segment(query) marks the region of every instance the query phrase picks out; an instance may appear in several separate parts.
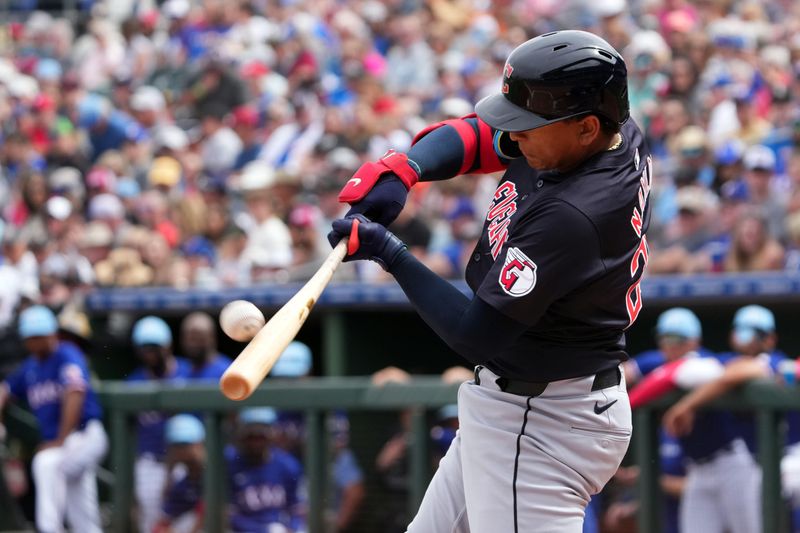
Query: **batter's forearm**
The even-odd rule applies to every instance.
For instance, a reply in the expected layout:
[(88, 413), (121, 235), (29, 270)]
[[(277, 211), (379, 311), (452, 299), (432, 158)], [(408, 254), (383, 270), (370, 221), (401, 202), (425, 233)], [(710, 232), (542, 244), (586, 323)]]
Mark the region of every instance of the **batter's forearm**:
[(58, 441), (63, 442), (71, 432), (75, 430), (80, 422), (81, 415), (85, 398), (85, 391), (77, 390), (72, 390), (65, 393), (62, 399), (62, 408), (61, 417), (57, 439)]

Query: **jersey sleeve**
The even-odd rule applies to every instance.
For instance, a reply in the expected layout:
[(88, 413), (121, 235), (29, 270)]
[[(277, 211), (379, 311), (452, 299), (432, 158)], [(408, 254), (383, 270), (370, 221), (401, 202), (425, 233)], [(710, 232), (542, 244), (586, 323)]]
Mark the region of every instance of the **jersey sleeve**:
[(493, 265), (477, 291), (479, 297), (497, 310), (519, 322), (531, 326), (535, 324), (550, 305), (561, 297), (590, 280), (605, 273), (605, 268), (601, 259), (600, 243), (595, 227), (587, 217), (571, 205), (560, 200), (553, 200), (518, 221), (509, 233), (509, 239), (501, 248)]
[(78, 352), (70, 350), (64, 353), (58, 372), (58, 379), (60, 383), (65, 391), (71, 391), (78, 390), (83, 391), (88, 388), (89, 378), (89, 373), (82, 355)]
[[(25, 364), (17, 368), (14, 372), (10, 374), (2, 384), (3, 388), (12, 396), (18, 399), (24, 399), (26, 394), (25, 375), (27, 365)], [(4, 392), (0, 392), (0, 394), (5, 394)]]

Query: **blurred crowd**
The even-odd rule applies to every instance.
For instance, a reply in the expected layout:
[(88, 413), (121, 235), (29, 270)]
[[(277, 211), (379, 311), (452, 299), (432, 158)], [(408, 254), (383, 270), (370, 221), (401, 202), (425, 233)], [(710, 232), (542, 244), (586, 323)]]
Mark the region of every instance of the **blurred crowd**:
[[(504, 59), (513, 47), (542, 32), (560, 28), (587, 28), (605, 37), (627, 58), (632, 116), (645, 129), (655, 156), (650, 273), (800, 270), (800, 105), (797, 100), (800, 59), (800, 8), (796, 2), (648, 0), (566, 1), (390, 0), (317, 1), (291, 0), (84, 1), (72, 16), (34, 10), (37, 1), (22, 2), (0, 29), (0, 223), (2, 248), (0, 326), (7, 324), (13, 307), (22, 297), (57, 308), (95, 286), (156, 286), (217, 288), (307, 278), (329, 249), (325, 238), (330, 222), (345, 211), (336, 194), (360, 163), (380, 157), (387, 149), (407, 150), (413, 135), (428, 123), (470, 113), (476, 100), (497, 88)], [(416, 186), (404, 212), (391, 228), (438, 274), (459, 278), (497, 181), (495, 176), (468, 176), (447, 182)], [(380, 282), (384, 274), (368, 264), (341, 270), (340, 276)]]

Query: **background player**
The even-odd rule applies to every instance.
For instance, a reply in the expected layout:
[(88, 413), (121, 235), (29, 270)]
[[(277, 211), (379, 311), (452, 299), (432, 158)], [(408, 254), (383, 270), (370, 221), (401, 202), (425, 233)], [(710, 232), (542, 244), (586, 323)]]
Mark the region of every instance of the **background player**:
[[(753, 455), (756, 451), (755, 423), (752, 416), (727, 413), (709, 412), (696, 413), (699, 408), (747, 380), (775, 376), (780, 362), (786, 360), (786, 355), (776, 349), (775, 321), (772, 312), (762, 306), (750, 305), (739, 309), (734, 316), (730, 339), (732, 353), (723, 357), (727, 363), (722, 376), (695, 389), (680, 400), (664, 414), (664, 427), (673, 434), (688, 440), (693, 435), (704, 435), (706, 439), (716, 439), (707, 425), (708, 417), (731, 419), (740, 440), (719, 450), (699, 467), (696, 461), (689, 469), (681, 512), (682, 532), (761, 532), (761, 470)], [(789, 419), (791, 425), (796, 425), (796, 415)], [(797, 431), (791, 431), (790, 435), (795, 436)]]
[[(440, 466), (408, 531), (521, 531), (536, 523), (537, 532), (580, 532), (589, 496), (599, 492), (621, 463), (631, 435), (631, 414), (619, 364), (627, 358), (623, 331), (634, 322), (641, 308), (639, 282), (649, 254), (645, 234), (649, 224), (649, 195), (652, 173), (650, 156), (639, 128), (628, 119), (627, 72), (623, 59), (605, 40), (584, 31), (547, 32), (517, 47), (506, 61), (501, 91), (477, 103), (477, 115), (433, 125), (418, 135), (408, 155), (390, 152), (377, 163), (365, 163), (343, 189), (340, 199), (355, 204), (351, 217), (333, 222), (332, 243), (350, 235), (351, 259), (373, 259), (394, 275), (418, 313), (451, 348), (476, 365), (475, 380), (459, 388), (459, 432)], [(485, 173), (506, 169), (497, 190), (465, 276), (476, 297), (470, 299), (419, 263), (386, 228), (363, 217), (363, 213), (387, 225), (403, 207), (406, 190), (418, 180), (442, 179), (465, 173)]]
[[(137, 432), (138, 443), (136, 460), (134, 469), (135, 481), (135, 493), (139, 512), (138, 517), (140, 532), (150, 533), (160, 517), (163, 491), (166, 481), (167, 470), (165, 464), (166, 449), (164, 435), (164, 429), (168, 414), (156, 411), (139, 412)], [(126, 378), (130, 383), (154, 381), (162, 383), (172, 383), (184, 381), (191, 373), (191, 365), (184, 359), (175, 357), (172, 352), (172, 334), (167, 324), (160, 318), (153, 316), (146, 316), (135, 323), (132, 332), (132, 340), (136, 354), (143, 364)]]
[(230, 527), (234, 532), (251, 533), (266, 531), (270, 533), (296, 532), (304, 530), (304, 513), (298, 493), (303, 473), (301, 464), (288, 453), (272, 445), (273, 427), (278, 417), (272, 408), (250, 408), (242, 411), (238, 418), (241, 425), (237, 447), (227, 451), (227, 458), (230, 505)]
[(164, 493), (161, 518), (155, 528), (155, 533), (188, 533), (201, 531), (203, 526), (202, 478), (206, 462), (206, 454), (204, 445), (205, 431), (203, 424), (197, 417), (189, 414), (181, 414), (168, 419), (165, 428), (165, 438), (167, 446), (167, 464), (168, 478)]
[(676, 307), (664, 311), (659, 317), (656, 324), (656, 340), (658, 348), (644, 352), (623, 363), (623, 369), (627, 383), (629, 387), (638, 382), (642, 377), (669, 362), (677, 360), (687, 354), (694, 352), (710, 356), (711, 352), (701, 346), (702, 330), (700, 321), (690, 309)]
[(195, 312), (186, 316), (181, 323), (180, 330), (180, 342), (183, 356), (191, 363), (191, 371), (188, 378), (194, 379), (217, 380), (221, 377), (231, 362), (230, 358), (220, 353), (217, 347), (216, 325), (211, 316), (203, 312)]
[(65, 516), (73, 531), (92, 533), (102, 531), (97, 499), (96, 468), (105, 455), (108, 447), (108, 440), (101, 422), (102, 413), (90, 384), (90, 378), (84, 354), (74, 344), (60, 342), (57, 337), (58, 324), (55, 315), (46, 307), (37, 305), (28, 308), (21, 313), (19, 321), (19, 334), (29, 355), (22, 365), (0, 386), (0, 411), (9, 396), (26, 402), (37, 418), (42, 438), (33, 459), (32, 469), (36, 492), (36, 507), (35, 518), (37, 529), (47, 533), (62, 531)]

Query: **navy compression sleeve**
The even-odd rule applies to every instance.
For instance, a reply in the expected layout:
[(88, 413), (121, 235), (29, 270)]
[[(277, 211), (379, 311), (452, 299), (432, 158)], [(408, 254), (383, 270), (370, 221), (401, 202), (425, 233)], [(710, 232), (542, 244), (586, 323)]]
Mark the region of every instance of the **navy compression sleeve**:
[(474, 364), (480, 364), (496, 356), (506, 350), (527, 330), (527, 326), (512, 319), (498, 311), (478, 297), (470, 299), (451, 284), (434, 273), (421, 263), (406, 249), (392, 263), (390, 271), (398, 282), (417, 312), (423, 319), (454, 351)]
[[(434, 181), (447, 179), (459, 175), (465, 156), (465, 147), (463, 138), (452, 125), (443, 125), (430, 131), (414, 143), (407, 153), (408, 158), (416, 165), (421, 181)], [(486, 127), (482, 132), (476, 118), (461, 119), (472, 128), (475, 136), (475, 142), (479, 145), (487, 142), (491, 143), (491, 130)], [(482, 154), (480, 149), (475, 149), (472, 155), (472, 161), (467, 163), (468, 167), (467, 172), (483, 172), (488, 158), (486, 154)], [(506, 164), (511, 160), (500, 157), (499, 162)]]

